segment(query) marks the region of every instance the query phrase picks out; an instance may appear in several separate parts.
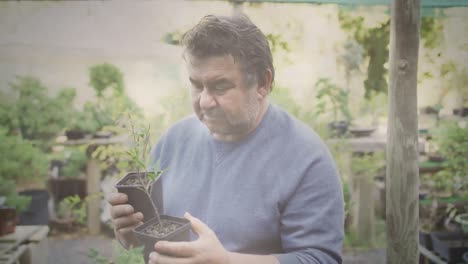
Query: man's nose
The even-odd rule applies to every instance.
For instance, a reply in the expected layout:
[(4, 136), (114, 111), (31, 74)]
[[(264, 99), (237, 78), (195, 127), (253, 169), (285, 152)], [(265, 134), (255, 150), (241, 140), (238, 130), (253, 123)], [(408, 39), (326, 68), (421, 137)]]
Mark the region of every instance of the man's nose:
[(200, 108), (203, 109), (209, 109), (215, 106), (216, 106), (216, 100), (212, 94), (206, 89), (204, 89), (200, 95)]

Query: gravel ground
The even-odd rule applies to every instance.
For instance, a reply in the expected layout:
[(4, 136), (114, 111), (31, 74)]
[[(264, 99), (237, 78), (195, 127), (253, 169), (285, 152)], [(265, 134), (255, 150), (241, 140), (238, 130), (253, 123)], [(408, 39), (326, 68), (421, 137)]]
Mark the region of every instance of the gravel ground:
[[(58, 237), (49, 237), (49, 264), (91, 264), (92, 262), (88, 256), (91, 249), (98, 251), (103, 256), (109, 258), (112, 256), (113, 249), (112, 238), (104, 236), (62, 236)], [(344, 264), (376, 264), (385, 263), (385, 249), (377, 249), (373, 250), (356, 252), (346, 252), (344, 255)]]
[(86, 236), (82, 237), (76, 238), (52, 237), (49, 238), (49, 264), (89, 264), (93, 263), (88, 256), (91, 250), (92, 249), (96, 250), (103, 256), (109, 258), (112, 256), (113, 247), (112, 243), (112, 239), (104, 236)]

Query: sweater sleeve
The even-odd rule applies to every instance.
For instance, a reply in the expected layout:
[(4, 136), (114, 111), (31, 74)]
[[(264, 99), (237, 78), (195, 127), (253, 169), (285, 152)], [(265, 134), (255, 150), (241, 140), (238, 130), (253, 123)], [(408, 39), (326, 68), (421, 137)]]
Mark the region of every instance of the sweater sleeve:
[(323, 155), (314, 161), (308, 168), (302, 178), (295, 191), (290, 197), (284, 206), (281, 216), (281, 240), (284, 253), (275, 255), (282, 264), (331, 264), (342, 263), (341, 253), (344, 234), (344, 205), (341, 181), (334, 162), (328, 151), (324, 151)]

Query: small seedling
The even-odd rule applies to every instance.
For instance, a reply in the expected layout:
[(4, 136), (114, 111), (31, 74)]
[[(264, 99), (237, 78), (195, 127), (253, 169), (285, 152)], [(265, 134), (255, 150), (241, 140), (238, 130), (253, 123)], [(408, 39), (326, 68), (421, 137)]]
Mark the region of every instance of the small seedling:
[[(154, 183), (167, 169), (160, 170), (160, 162), (161, 161), (157, 160), (152, 168), (148, 168), (147, 164), (149, 163), (147, 159), (150, 148), (150, 126), (145, 127), (136, 125), (130, 113), (128, 113), (129, 122), (131, 133), (134, 143), (133, 147), (129, 150), (126, 153), (136, 166), (137, 172), (138, 177), (135, 177), (136, 181), (142, 186), (141, 189), (148, 194), (149, 197), (151, 197), (151, 189)], [(156, 207), (155, 214), (159, 221), (160, 219), (158, 209)]]

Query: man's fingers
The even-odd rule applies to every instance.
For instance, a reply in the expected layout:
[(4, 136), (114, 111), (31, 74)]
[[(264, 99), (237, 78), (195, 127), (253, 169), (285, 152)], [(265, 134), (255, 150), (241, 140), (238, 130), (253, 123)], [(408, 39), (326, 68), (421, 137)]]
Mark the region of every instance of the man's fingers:
[[(133, 231), (135, 227), (124, 227), (126, 228), (121, 228), (116, 231), (120, 233), (120, 234), (125, 236), (126, 235), (133, 234)], [(143, 224), (142, 222), (137, 225)]]
[(213, 234), (213, 231), (204, 223), (199, 219), (190, 215), (187, 211), (184, 215), (184, 219), (185, 218), (191, 222), (191, 226), (194, 231), (200, 236), (205, 235), (209, 235)]
[(119, 229), (127, 227), (135, 227), (139, 225), (143, 220), (143, 215), (141, 212), (137, 212), (127, 217), (122, 217), (114, 219), (114, 225), (116, 229)]
[(113, 206), (121, 204), (126, 204), (128, 201), (128, 197), (126, 194), (122, 193), (110, 193), (107, 198), (107, 201)]
[(154, 249), (159, 253), (165, 255), (172, 256), (180, 258), (185, 257), (191, 257), (195, 255), (196, 251), (195, 246), (195, 242), (176, 242), (160, 241), (155, 244)]
[(191, 259), (187, 258), (178, 258), (165, 255), (157, 253), (158, 252), (151, 252), (149, 256), (149, 263), (147, 264), (186, 264), (193, 263), (193, 261)]
[(112, 206), (111, 211), (111, 215), (113, 219), (115, 219), (121, 217), (129, 216), (134, 213), (134, 209), (131, 205), (127, 204), (120, 204), (122, 205), (118, 205)]

